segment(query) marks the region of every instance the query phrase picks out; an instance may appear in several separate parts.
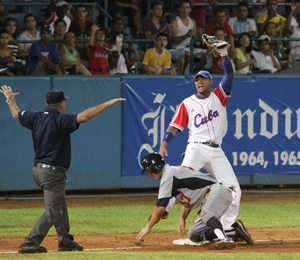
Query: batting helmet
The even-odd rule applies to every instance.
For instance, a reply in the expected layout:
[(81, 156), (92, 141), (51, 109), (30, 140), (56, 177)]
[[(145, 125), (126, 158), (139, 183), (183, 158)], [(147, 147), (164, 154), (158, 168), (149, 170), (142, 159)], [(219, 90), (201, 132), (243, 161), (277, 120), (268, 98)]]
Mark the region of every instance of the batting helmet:
[(163, 168), (166, 162), (165, 161), (160, 154), (156, 153), (151, 153), (147, 155), (142, 159), (141, 164), (143, 168), (143, 170), (141, 174), (143, 174), (149, 170), (156, 174), (160, 172)]

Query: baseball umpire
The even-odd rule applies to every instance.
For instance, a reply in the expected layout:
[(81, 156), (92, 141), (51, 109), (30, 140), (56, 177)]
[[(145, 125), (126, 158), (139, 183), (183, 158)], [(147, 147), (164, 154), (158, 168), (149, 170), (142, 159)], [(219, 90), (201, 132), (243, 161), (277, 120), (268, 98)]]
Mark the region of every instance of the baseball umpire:
[[(190, 228), (188, 236), (191, 241), (195, 242), (214, 241), (211, 245), (211, 249), (231, 249), (235, 247), (235, 242), (228, 238), (219, 219), (226, 211), (232, 200), (232, 190), (210, 177), (188, 167), (180, 166), (171, 166), (167, 164), (160, 154), (156, 153), (150, 153), (142, 159), (141, 164), (143, 169), (142, 173), (147, 172), (149, 176), (156, 180), (160, 180), (159, 195), (151, 217), (148, 223), (140, 232), (135, 240), (141, 241), (144, 236), (149, 233), (151, 229), (162, 217), (171, 198), (174, 197), (184, 206), (180, 218), (180, 223), (185, 229), (186, 219), (193, 208), (198, 208), (202, 206), (201, 212)], [(251, 237), (241, 221), (237, 221), (234, 226), (237, 236), (245, 240), (251, 244), (253, 244)]]
[(64, 114), (66, 107), (66, 102), (69, 98), (65, 96), (63, 91), (55, 89), (48, 92), (46, 96), (47, 107), (44, 112), (38, 112), (20, 111), (17, 105), (15, 98), (20, 93), (13, 93), (11, 87), (5, 85), (1, 87), (0, 92), (4, 94), (13, 118), (19, 121), (21, 125), (31, 130), (35, 153), (33, 173), (33, 177), (38, 186), (43, 189), (45, 206), (45, 212), (36, 223), (29, 235), (25, 239), (24, 243), (19, 247), (19, 253), (44, 253), (48, 250), (40, 245), (50, 229), (54, 224), (58, 239), (58, 251), (83, 251), (83, 247), (79, 244), (75, 242), (73, 237), (69, 232), (70, 229), (67, 208), (65, 197), (65, 192), (67, 179), (66, 174), (71, 162), (71, 143), (70, 134), (79, 128), (80, 123), (85, 123), (98, 115), (107, 108), (126, 100), (122, 98), (113, 99), (86, 110), (77, 114)]
[[(222, 79), (217, 88), (211, 91), (211, 87), (213, 83), (213, 79), (211, 75), (208, 71), (201, 70), (194, 76), (196, 93), (182, 101), (166, 131), (163, 141), (160, 147), (159, 154), (163, 156), (168, 155), (167, 146), (172, 140), (177, 133), (183, 131), (186, 126), (189, 130), (189, 137), (182, 166), (191, 167), (196, 170), (205, 169), (218, 181), (229, 187), (234, 185), (235, 189), (233, 193), (233, 200), (227, 211), (222, 217), (221, 221), (225, 230), (233, 230), (232, 225), (238, 216), (241, 196), (241, 190), (237, 179), (231, 165), (221, 147), (223, 135), (223, 131), (226, 114), (226, 105), (231, 93), (233, 83), (234, 73), (230, 59), (227, 52), (228, 43), (219, 41), (213, 36), (208, 36), (204, 34), (202, 39), (222, 56), (225, 74)], [(169, 204), (168, 208), (172, 208)]]

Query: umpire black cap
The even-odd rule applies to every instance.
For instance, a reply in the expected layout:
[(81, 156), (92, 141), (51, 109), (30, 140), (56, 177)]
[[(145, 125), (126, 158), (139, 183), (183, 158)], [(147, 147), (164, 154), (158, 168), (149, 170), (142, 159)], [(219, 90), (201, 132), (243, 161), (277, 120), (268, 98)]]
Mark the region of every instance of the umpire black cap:
[(46, 94), (46, 100), (47, 104), (54, 104), (64, 101), (62, 100), (66, 100), (70, 99), (66, 96), (65, 96), (63, 91), (59, 89), (55, 89), (50, 91)]
[(163, 168), (166, 162), (165, 161), (161, 155), (157, 153), (151, 153), (147, 155), (142, 159), (141, 164), (143, 168), (141, 175), (150, 170), (154, 173), (156, 174), (160, 172)]

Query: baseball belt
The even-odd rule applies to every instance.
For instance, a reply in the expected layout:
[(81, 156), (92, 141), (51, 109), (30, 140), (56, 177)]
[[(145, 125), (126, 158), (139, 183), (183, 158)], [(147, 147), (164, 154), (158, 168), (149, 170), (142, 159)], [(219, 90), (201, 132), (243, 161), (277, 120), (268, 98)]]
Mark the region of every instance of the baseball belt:
[(67, 171), (67, 168), (61, 167), (62, 166), (50, 165), (42, 163), (35, 163), (34, 166), (36, 167), (48, 169), (55, 170), (53, 171), (58, 170)]
[(195, 143), (207, 145), (214, 148), (219, 148), (220, 146), (221, 145), (211, 142), (193, 142)]

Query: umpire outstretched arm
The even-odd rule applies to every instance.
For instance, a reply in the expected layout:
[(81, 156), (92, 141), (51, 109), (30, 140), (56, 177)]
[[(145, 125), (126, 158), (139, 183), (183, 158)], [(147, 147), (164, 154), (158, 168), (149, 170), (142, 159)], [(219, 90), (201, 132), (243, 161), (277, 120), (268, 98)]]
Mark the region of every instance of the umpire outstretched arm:
[(90, 120), (98, 115), (107, 108), (111, 106), (115, 106), (116, 105), (120, 102), (126, 101), (126, 99), (122, 98), (117, 98), (105, 102), (101, 104), (91, 108), (85, 110), (77, 115), (77, 123), (84, 123)]
[[(85, 110), (77, 115), (77, 123), (84, 123), (90, 120), (98, 115), (107, 108), (113, 106), (117, 105), (120, 102), (126, 101), (126, 99), (122, 98), (117, 98), (105, 102), (94, 107)], [(9, 104), (9, 108), (14, 119), (18, 120), (18, 114), (20, 110), (17, 105), (16, 101), (14, 97), (20, 94), (18, 93), (20, 92), (14, 93), (13, 92), (11, 88), (11, 87), (5, 85), (1, 87), (0, 92), (4, 94), (7, 99), (7, 103)], [(56, 109), (61, 113), (64, 113), (64, 109), (60, 108)]]

